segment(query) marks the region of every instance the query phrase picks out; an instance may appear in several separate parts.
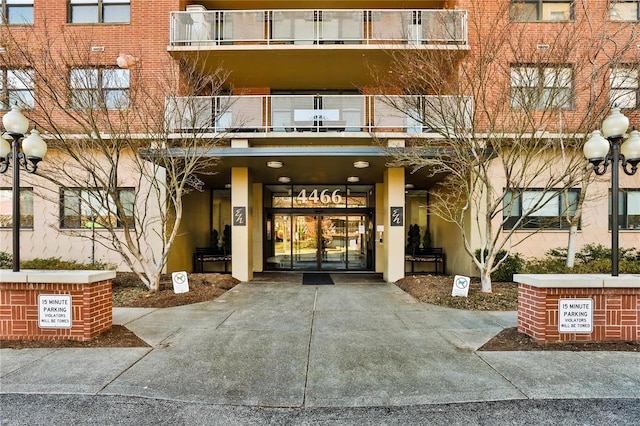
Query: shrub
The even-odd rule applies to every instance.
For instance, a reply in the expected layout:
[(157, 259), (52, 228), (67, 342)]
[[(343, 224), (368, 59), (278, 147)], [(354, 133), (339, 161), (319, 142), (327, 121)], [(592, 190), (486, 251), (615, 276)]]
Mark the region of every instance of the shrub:
[(28, 269), (51, 270), (104, 270), (106, 269), (110, 270), (115, 269), (115, 265), (100, 262), (88, 263), (88, 264), (71, 261), (62, 260), (59, 258), (34, 258), (36, 259), (26, 260), (21, 262), (21, 268)]
[[(497, 269), (491, 275), (492, 281), (509, 282), (513, 281), (513, 275), (516, 274), (521, 273), (525, 264), (525, 260), (517, 253), (513, 253), (507, 254), (506, 250), (500, 250), (496, 256), (496, 261), (498, 261), (506, 256), (504, 260)], [(479, 260), (481, 252), (479, 248), (475, 252), (475, 257)]]
[(13, 256), (5, 252), (0, 252), (0, 269), (8, 269), (12, 268)]
[[(552, 273), (599, 274), (607, 274), (611, 273), (611, 249), (598, 244), (586, 244), (576, 255), (576, 262), (573, 268), (566, 267), (566, 248), (558, 248), (549, 250), (545, 253), (546, 257), (542, 259), (534, 259), (527, 262), (524, 268), (524, 272), (538, 274)], [(636, 249), (629, 249), (619, 248), (619, 273), (631, 274), (640, 273), (640, 263)]]

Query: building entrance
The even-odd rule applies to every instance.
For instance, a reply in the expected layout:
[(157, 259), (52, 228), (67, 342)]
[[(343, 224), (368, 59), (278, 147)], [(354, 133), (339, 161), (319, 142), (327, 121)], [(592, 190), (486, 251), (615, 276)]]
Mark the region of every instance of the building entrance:
[(267, 249), (266, 269), (281, 270), (371, 270), (373, 265), (372, 223), (369, 214), (341, 214), (334, 212), (317, 212), (313, 214), (291, 214), (275, 213), (269, 216), (273, 228), (267, 238), (269, 245)]

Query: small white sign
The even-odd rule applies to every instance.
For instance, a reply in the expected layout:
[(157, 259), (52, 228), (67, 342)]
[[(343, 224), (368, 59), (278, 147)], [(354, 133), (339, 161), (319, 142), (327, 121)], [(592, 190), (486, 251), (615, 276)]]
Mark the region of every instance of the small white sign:
[(38, 319), (40, 328), (72, 328), (72, 295), (52, 295), (40, 294), (38, 297)]
[(593, 299), (559, 299), (558, 304), (558, 331), (561, 333), (583, 333), (588, 334), (593, 332)]
[(189, 288), (188, 281), (187, 272), (183, 271), (178, 272), (172, 272), (172, 279), (174, 291), (176, 294), (189, 292)]
[(452, 293), (452, 296), (457, 296), (468, 297), (468, 294), (470, 282), (470, 277), (456, 275), (454, 278)]

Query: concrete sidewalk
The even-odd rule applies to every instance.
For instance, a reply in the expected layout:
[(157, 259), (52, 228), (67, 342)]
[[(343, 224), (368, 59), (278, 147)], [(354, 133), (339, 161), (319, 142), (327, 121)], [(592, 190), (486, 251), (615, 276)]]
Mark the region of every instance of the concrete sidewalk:
[(114, 323), (125, 325), (153, 347), (149, 348), (97, 349), (0, 349), (0, 393), (89, 394), (135, 396), (201, 403), (281, 407), (358, 406), (384, 406), (516, 399), (601, 398), (640, 398), (640, 354), (627, 352), (478, 352), (474, 351), (504, 328), (516, 325), (516, 312), (469, 312), (421, 304), (393, 285), (383, 283), (376, 276), (331, 274), (337, 285), (313, 286), (300, 285), (299, 275), (262, 275), (250, 283), (241, 284), (214, 301), (175, 308), (155, 309), (114, 308)]

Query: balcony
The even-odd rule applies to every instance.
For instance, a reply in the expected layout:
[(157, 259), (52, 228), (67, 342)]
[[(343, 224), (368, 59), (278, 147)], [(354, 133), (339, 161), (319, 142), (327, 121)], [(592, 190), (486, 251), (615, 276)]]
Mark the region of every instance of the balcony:
[[(275, 137), (287, 135), (301, 137), (315, 133), (335, 136), (344, 132), (397, 132), (415, 136), (426, 133), (469, 129), (472, 116), (472, 101), (471, 97), (451, 96), (394, 96), (388, 97), (376, 95), (278, 95), (256, 96), (224, 96), (174, 97), (166, 99), (166, 119), (170, 132), (214, 133), (226, 134), (233, 133), (259, 133)], [(449, 118), (445, 123), (443, 117)]]
[(249, 46), (290, 49), (296, 46), (319, 49), (323, 45), (329, 45), (335, 49), (375, 47), (382, 45), (403, 45), (437, 48), (442, 45), (467, 46), (467, 11), (437, 9), (431, 10), (272, 10), (210, 11), (200, 10), (171, 13), (170, 51), (174, 48), (199, 50), (204, 47), (214, 50), (224, 50), (245, 49)]

